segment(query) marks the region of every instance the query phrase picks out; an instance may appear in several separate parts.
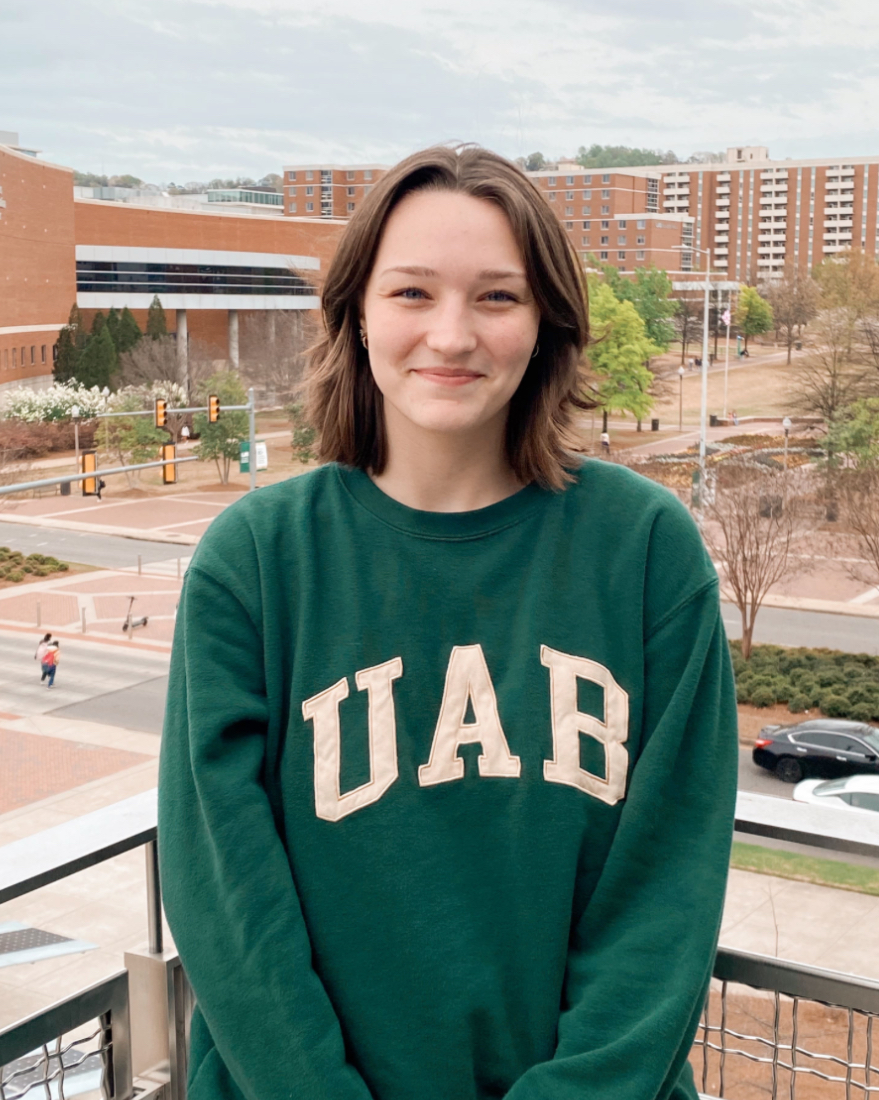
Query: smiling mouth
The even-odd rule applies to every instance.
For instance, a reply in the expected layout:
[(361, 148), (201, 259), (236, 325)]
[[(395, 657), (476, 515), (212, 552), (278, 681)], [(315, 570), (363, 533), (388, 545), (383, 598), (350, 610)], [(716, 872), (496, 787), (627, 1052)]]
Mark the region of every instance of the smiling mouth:
[(479, 372), (461, 368), (449, 368), (437, 367), (435, 368), (420, 368), (413, 371), (416, 375), (441, 385), (454, 386), (460, 386), (483, 377)]

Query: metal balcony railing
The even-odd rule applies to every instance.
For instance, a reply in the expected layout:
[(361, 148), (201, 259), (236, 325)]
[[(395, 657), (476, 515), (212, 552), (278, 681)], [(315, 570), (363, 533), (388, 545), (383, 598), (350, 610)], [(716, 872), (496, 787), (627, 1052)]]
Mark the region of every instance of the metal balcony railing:
[[(0, 904), (130, 850), (144, 846), (146, 859), (149, 950), (127, 952), (123, 971), (0, 1031), (0, 1100), (41, 1100), (88, 1095), (113, 1100), (185, 1100), (189, 1019), (194, 1001), (176, 951), (164, 948), (156, 850), (156, 794), (153, 790), (0, 848)], [(711, 987), (691, 1057), (702, 1094), (724, 1100), (770, 1097), (774, 1100), (866, 1100), (879, 1095), (879, 1056), (874, 1051), (879, 1013), (879, 982), (771, 957), (720, 948)], [(736, 831), (846, 853), (879, 857), (879, 824), (871, 815), (739, 792), (736, 809)]]

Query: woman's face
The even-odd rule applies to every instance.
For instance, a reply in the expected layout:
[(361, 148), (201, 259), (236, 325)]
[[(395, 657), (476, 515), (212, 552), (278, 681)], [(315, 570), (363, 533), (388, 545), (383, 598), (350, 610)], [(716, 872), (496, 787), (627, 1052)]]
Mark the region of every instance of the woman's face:
[(367, 335), (370, 364), (377, 385), (383, 395), (387, 427), (392, 443), (397, 427), (417, 428), (425, 432), (466, 434), (504, 426), (509, 403), (528, 366), (537, 338), (539, 313), (526, 278), (524, 262), (505, 214), (493, 202), (451, 192), (418, 192), (403, 199), (387, 220), (364, 296), (361, 324)]

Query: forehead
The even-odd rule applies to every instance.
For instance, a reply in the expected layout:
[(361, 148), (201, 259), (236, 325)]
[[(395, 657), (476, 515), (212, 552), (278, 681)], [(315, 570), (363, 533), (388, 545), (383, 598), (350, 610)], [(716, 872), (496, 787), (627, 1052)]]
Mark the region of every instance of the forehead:
[(373, 270), (380, 274), (386, 265), (399, 263), (437, 268), (444, 261), (462, 265), (483, 268), (502, 262), (524, 272), (524, 260), (507, 216), (500, 206), (489, 200), (455, 192), (439, 191), (423, 191), (408, 195), (395, 207), (385, 223)]

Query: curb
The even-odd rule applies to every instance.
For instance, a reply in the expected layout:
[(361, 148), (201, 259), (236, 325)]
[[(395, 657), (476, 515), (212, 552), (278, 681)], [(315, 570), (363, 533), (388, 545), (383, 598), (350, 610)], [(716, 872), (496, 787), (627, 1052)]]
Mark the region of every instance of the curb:
[(66, 530), (85, 533), (108, 535), (137, 540), (183, 546), (196, 546), (200, 540), (200, 536), (169, 532), (157, 533), (149, 529), (143, 530), (135, 528), (119, 527), (108, 525), (90, 524), (81, 522), (11, 514), (0, 512), (0, 522), (18, 523), (23, 525)]
[[(781, 609), (845, 615), (856, 617), (879, 619), (879, 606), (869, 607), (862, 605), (854, 605), (846, 602), (783, 596), (767, 596), (762, 602), (761, 607), (770, 607)], [(721, 589), (721, 600), (735, 608), (735, 602), (728, 590)]]

